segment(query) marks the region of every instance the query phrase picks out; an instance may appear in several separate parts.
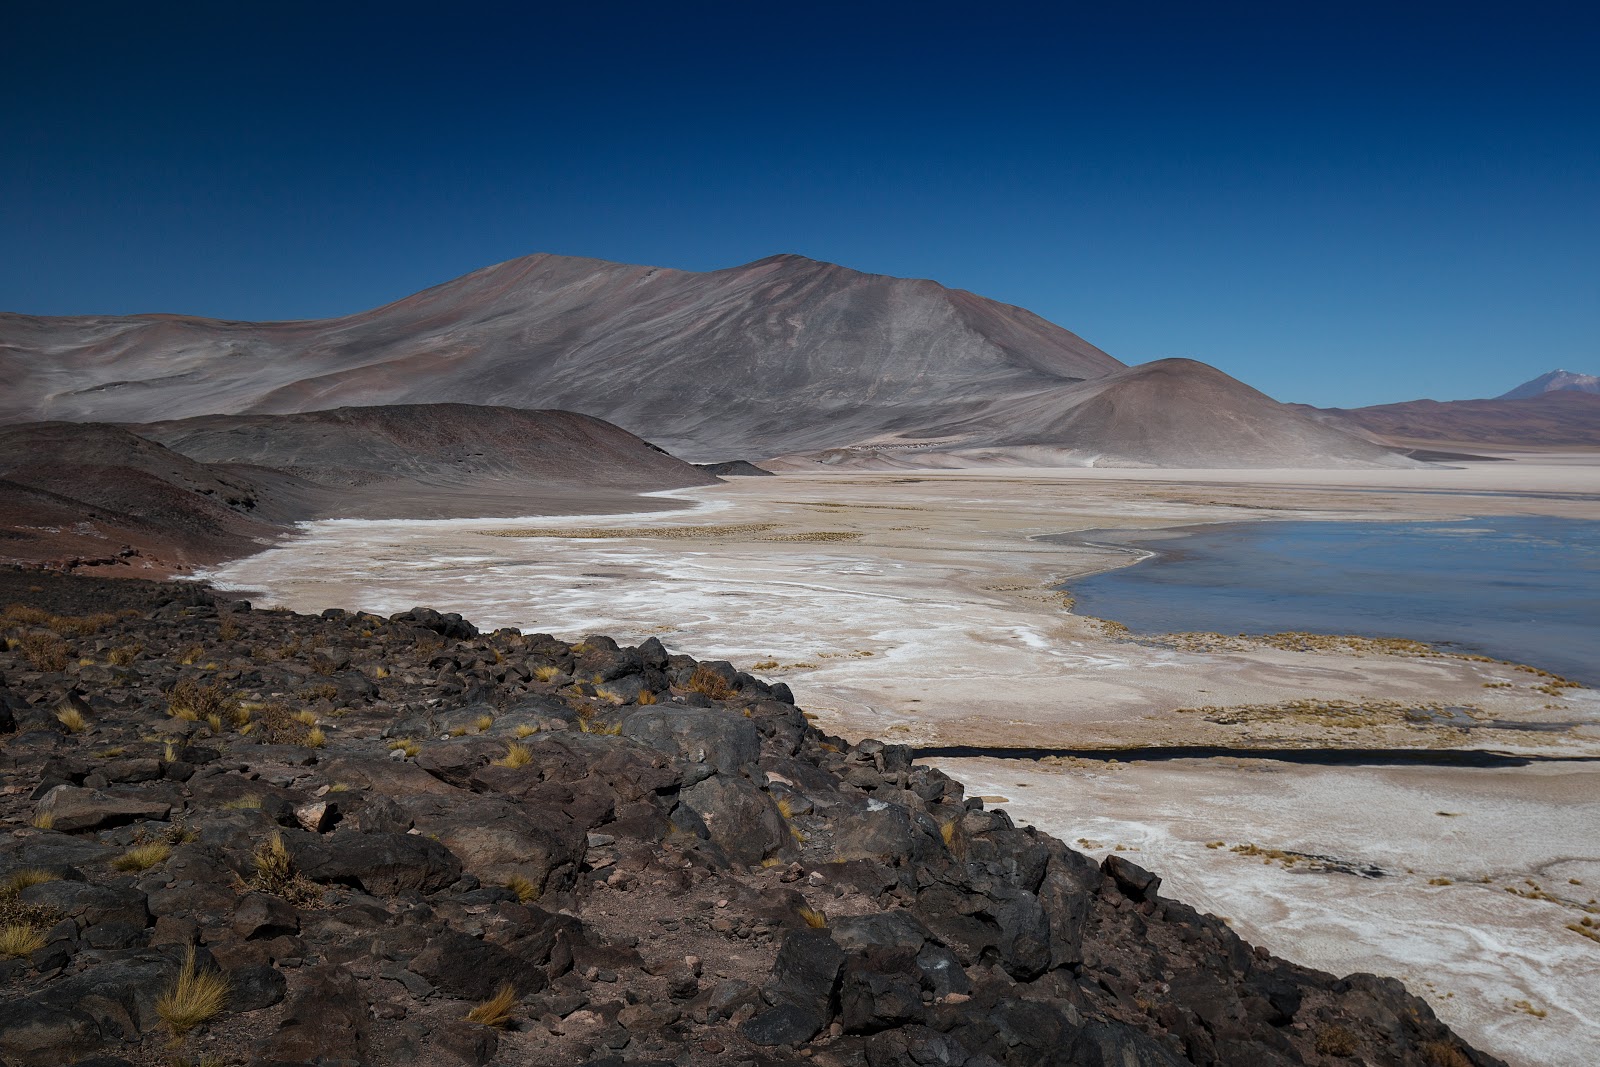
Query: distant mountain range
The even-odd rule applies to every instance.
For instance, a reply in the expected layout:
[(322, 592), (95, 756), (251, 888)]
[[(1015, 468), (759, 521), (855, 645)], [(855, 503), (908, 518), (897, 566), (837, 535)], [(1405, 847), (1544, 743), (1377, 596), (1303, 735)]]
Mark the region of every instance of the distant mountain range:
[(1203, 364), (1172, 359), (1130, 368), (1077, 336), (1024, 310), (931, 282), (871, 275), (789, 254), (704, 273), (536, 254), (481, 270), (378, 309), (338, 319), (251, 324), (171, 315), (53, 318), (0, 314), (0, 422), (56, 419), (141, 423), (215, 415), (297, 413), (338, 407), (446, 402), (569, 410), (604, 418), (694, 462), (779, 457), (864, 466), (1011, 464), (1226, 467), (1330, 467), (1408, 465), (1395, 451), (1284, 405)]
[(1577, 392), (1600, 394), (1600, 376), (1577, 373), (1558, 369), (1535, 378), (1501, 395), (1498, 399), (1521, 399), (1556, 392)]
[(1403, 446), (1534, 447), (1600, 447), (1600, 377), (1557, 370), (1528, 381), (1497, 398), (1441, 402), (1427, 399), (1352, 409), (1299, 408), (1331, 425), (1385, 443)]

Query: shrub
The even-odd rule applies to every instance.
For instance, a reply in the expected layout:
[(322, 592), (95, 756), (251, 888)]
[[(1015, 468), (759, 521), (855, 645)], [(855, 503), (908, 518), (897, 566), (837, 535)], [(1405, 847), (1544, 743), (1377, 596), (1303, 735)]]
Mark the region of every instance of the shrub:
[(1315, 1036), (1315, 1048), (1317, 1052), (1326, 1055), (1345, 1057), (1354, 1055), (1359, 1047), (1356, 1035), (1346, 1027), (1336, 1024), (1324, 1024), (1317, 1029)]
[(214, 715), (232, 717), (238, 705), (232, 693), (220, 684), (203, 685), (192, 679), (182, 679), (175, 684), (168, 694), (168, 715), (186, 721), (202, 720)]
[(24, 634), (19, 641), (19, 646), (24, 656), (36, 670), (50, 672), (61, 671), (66, 668), (70, 655), (69, 648), (64, 640), (52, 633), (35, 633)]
[(174, 983), (156, 1002), (156, 1011), (175, 1038), (182, 1035), (219, 1014), (226, 1005), (229, 985), (225, 976), (215, 971), (198, 969), (193, 946), (187, 949), (184, 963)]
[(1419, 1050), (1426, 1061), (1433, 1067), (1473, 1067), (1472, 1062), (1461, 1049), (1448, 1040), (1439, 1039), (1423, 1042)]

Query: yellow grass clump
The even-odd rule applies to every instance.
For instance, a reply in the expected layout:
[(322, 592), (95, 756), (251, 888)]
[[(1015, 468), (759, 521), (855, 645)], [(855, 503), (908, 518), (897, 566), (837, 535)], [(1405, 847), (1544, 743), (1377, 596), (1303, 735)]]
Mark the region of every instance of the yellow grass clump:
[(512, 1009), (516, 1004), (518, 999), (514, 987), (509, 983), (502, 983), (491, 998), (477, 1005), (468, 1012), (467, 1019), (480, 1024), (493, 1027), (504, 1027), (510, 1022)]
[(513, 875), (506, 879), (504, 886), (516, 894), (520, 903), (529, 903), (537, 899), (540, 894), (539, 888), (529, 879), (520, 875)]
[(60, 709), (55, 717), (70, 734), (77, 734), (83, 732), (88, 726), (87, 720), (80, 710), (71, 706)]
[(22, 868), (12, 872), (0, 880), (0, 899), (7, 899), (15, 897), (23, 890), (32, 886), (59, 880), (59, 876), (49, 871), (39, 868)]
[(117, 870), (136, 873), (145, 871), (160, 864), (170, 857), (172, 851), (170, 845), (163, 841), (154, 841), (134, 846), (111, 861), (111, 866)]
[(30, 955), (46, 945), (45, 931), (34, 925), (25, 923), (14, 923), (0, 926), (0, 959), (20, 958)]
[(827, 917), (824, 912), (807, 906), (803, 906), (798, 909), (798, 914), (808, 927), (816, 929), (823, 929), (827, 927)]
[(156, 1011), (174, 1037), (179, 1037), (221, 1013), (226, 1006), (229, 988), (226, 976), (212, 970), (200, 970), (197, 966), (193, 946), (187, 949), (184, 962), (173, 984), (156, 1002)]
[(527, 746), (516, 742), (512, 742), (507, 745), (506, 755), (492, 762), (496, 766), (510, 768), (516, 768), (525, 766), (532, 762), (533, 756), (531, 749)]

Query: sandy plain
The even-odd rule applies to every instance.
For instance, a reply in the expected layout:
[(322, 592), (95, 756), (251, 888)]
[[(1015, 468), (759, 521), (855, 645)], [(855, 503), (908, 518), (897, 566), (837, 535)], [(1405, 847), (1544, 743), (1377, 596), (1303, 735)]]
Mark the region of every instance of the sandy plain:
[[(259, 600), (311, 611), (337, 606), (390, 613), (419, 604), (460, 611), (484, 627), (507, 625), (577, 638), (592, 631), (634, 641), (646, 636), (786, 682), (828, 731), (933, 747), (1089, 749), (1203, 744), (1228, 749), (1486, 749), (1528, 757), (1526, 766), (1305, 765), (1255, 759), (1160, 761), (941, 759), (973, 792), (1005, 797), (1011, 814), (1099, 854), (1120, 845), (1166, 877), (1173, 893), (1230, 918), (1248, 937), (1291, 959), (1338, 972), (1369, 970), (1405, 978), (1468, 1038), (1516, 1065), (1591, 1064), (1600, 1045), (1600, 943), (1566, 927), (1600, 912), (1600, 761), (1600, 694), (1549, 687), (1549, 679), (1504, 663), (1388, 653), (1363, 643), (1317, 642), (1310, 651), (1253, 642), (1129, 641), (1104, 622), (1075, 615), (1056, 585), (1141, 558), (1140, 550), (1039, 540), (1040, 536), (1116, 527), (1155, 530), (1207, 522), (1455, 518), (1514, 513), (1600, 519), (1600, 455), (1526, 455), (1446, 469), (1351, 471), (989, 470), (850, 472), (796, 465), (784, 474), (656, 495), (681, 507), (628, 514), (436, 521), (337, 520), (314, 523), (277, 547), (204, 575), (221, 587), (262, 591)], [(1418, 721), (1418, 708), (1466, 707), (1485, 722), (1584, 724), (1543, 732)], [(1344, 868), (1382, 870), (1366, 879)]]

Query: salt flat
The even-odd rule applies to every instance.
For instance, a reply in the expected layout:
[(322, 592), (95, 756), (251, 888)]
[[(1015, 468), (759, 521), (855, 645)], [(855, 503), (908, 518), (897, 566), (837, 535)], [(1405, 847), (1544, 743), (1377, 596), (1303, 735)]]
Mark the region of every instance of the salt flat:
[[(1600, 701), (1590, 691), (1541, 692), (1538, 677), (1495, 662), (1259, 647), (1212, 653), (1119, 640), (1112, 628), (1073, 614), (1053, 585), (1138, 558), (1136, 550), (1037, 541), (1038, 536), (1112, 527), (1154, 528), (1251, 519), (1414, 519), (1526, 513), (1600, 519), (1600, 459), (1534, 456), (1445, 470), (1305, 471), (1029, 470), (846, 472), (812, 469), (663, 494), (683, 508), (634, 514), (425, 522), (340, 520), (311, 524), (296, 539), (206, 575), (224, 588), (262, 590), (267, 601), (309, 611), (335, 606), (390, 612), (421, 604), (465, 613), (483, 627), (507, 625), (571, 636), (648, 637), (791, 683), (803, 705), (833, 732), (928, 745), (1066, 747), (1196, 744), (1227, 746), (1453, 748), (1468, 736), (1451, 726), (1416, 724), (1394, 709), (1430, 704), (1477, 707), (1496, 720), (1600, 723)], [(1470, 811), (1483, 790), (1509, 795), (1491, 832), (1470, 821), (1436, 864), (1410, 864), (1419, 872), (1469, 867), (1474, 855), (1493, 869), (1491, 889), (1432, 885), (1395, 874), (1358, 899), (1352, 875), (1287, 872), (1203, 845), (1214, 838), (1285, 850), (1329, 834), (1321, 854), (1363, 854), (1339, 834), (1341, 803), (1372, 794), (1374, 776), (1404, 777), (1399, 769), (1274, 767), (1266, 793), (1251, 793), (1214, 759), (1187, 771), (1165, 762), (1116, 773), (1135, 790), (1073, 792), (1072, 801), (1012, 797), (1014, 813), (1064, 836), (1086, 816), (1111, 820), (1104, 837), (1142, 849), (1178, 892), (1215, 906), (1276, 952), (1330, 970), (1366, 969), (1436, 982), (1440, 1015), (1474, 1041), (1519, 1064), (1581, 1063), (1576, 1051), (1600, 1044), (1600, 987), (1581, 967), (1600, 947), (1563, 927), (1570, 906), (1515, 896), (1504, 889), (1525, 876), (1548, 890), (1550, 863), (1600, 863), (1600, 812), (1571, 798), (1595, 795), (1590, 764), (1561, 764), (1588, 792), (1549, 791), (1541, 773), (1440, 770), (1418, 790), (1454, 789)], [(1600, 730), (1591, 725), (1553, 733), (1474, 729), (1466, 744), (1545, 755), (1600, 755)], [(1301, 699), (1348, 702), (1367, 709), (1355, 717), (1247, 715), (1217, 723), (1185, 707), (1275, 706)], [(1410, 805), (1398, 805), (1363, 834), (1383, 855), (1418, 847), (1424, 837)], [(1063, 782), (1060, 769), (1004, 767), (1003, 779)], [(1465, 942), (1439, 936), (1431, 923), (1460, 931)], [(1541, 1019), (1511, 1005), (1520, 998), (1548, 1015)], [(1414, 968), (1431, 959), (1439, 974), (1425, 979)]]

